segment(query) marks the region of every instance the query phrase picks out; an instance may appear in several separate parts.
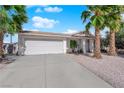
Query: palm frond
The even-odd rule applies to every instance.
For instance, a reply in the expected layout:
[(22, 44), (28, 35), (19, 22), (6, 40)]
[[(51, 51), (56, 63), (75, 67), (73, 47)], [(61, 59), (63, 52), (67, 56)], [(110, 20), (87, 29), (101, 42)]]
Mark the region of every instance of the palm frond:
[(83, 11), (81, 15), (81, 19), (83, 20), (83, 23), (86, 22), (86, 19), (90, 18), (91, 14), (91, 12), (89, 11)]

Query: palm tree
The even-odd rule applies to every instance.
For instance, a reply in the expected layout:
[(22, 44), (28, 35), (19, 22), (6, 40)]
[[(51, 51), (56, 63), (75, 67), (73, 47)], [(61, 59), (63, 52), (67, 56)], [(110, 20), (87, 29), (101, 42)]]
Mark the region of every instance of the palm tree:
[(27, 18), (25, 8), (25, 6), (21, 5), (15, 6), (17, 5), (11, 5), (13, 6), (7, 5), (1, 5), (0, 8), (0, 56), (4, 55), (3, 54), (3, 48), (2, 50), (3, 42), (3, 38), (5, 33), (14, 34), (22, 30), (22, 24), (26, 22), (27, 22)]
[(104, 14), (105, 12), (103, 8), (105, 7), (101, 6), (98, 6), (94, 5), (96, 6), (88, 6), (89, 9), (87, 11), (83, 11), (81, 15), (81, 20), (82, 18), (84, 24), (84, 22), (88, 23), (86, 25), (86, 29), (90, 28), (90, 26), (94, 26), (95, 30), (95, 44), (94, 57), (99, 58), (101, 58), (100, 43), (100, 30), (104, 28), (103, 26), (104, 22)]
[[(119, 32), (120, 27), (120, 23), (118, 18), (114, 20), (110, 20), (113, 21), (112, 24), (108, 25), (110, 26), (110, 33), (109, 37), (110, 35), (109, 42), (109, 50), (108, 54), (112, 56), (115, 56), (116, 54), (115, 40), (115, 34), (118, 30)], [(117, 16), (119, 17), (118, 14)], [(111, 22), (110, 21), (110, 23), (111, 23)]]
[(111, 6), (106, 6), (112, 9), (111, 10), (110, 12), (109, 10), (109, 14), (105, 16), (106, 22), (105, 21), (106, 26), (110, 29), (110, 34), (109, 37), (110, 35), (109, 42), (109, 50), (108, 54), (112, 56), (115, 56), (116, 54), (115, 39), (115, 33), (119, 31), (120, 31), (121, 23), (121, 13), (124, 12), (124, 7), (122, 6), (113, 5)]

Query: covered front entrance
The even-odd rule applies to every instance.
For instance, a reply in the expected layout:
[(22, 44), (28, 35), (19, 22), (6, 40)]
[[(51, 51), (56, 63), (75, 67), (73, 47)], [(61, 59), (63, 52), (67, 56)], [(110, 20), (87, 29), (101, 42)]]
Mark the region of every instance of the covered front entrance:
[[(84, 53), (82, 54), (88, 53), (92, 53), (94, 49), (94, 40), (90, 39), (85, 39), (87, 38), (83, 39), (68, 39), (67, 42), (68, 52), (72, 52), (72, 50), (75, 50), (79, 52), (80, 53)], [(75, 41), (76, 43), (77, 44), (73, 46), (76, 46), (72, 48), (71, 45), (71, 41)]]

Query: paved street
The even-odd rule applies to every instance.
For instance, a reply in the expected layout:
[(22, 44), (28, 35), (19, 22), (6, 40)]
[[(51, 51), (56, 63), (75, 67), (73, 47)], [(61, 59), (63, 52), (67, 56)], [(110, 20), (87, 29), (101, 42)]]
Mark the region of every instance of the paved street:
[(77, 63), (67, 55), (61, 54), (58, 55), (56, 54), (54, 55), (44, 55), (30, 56), (26, 56), (18, 57), (16, 61), (12, 63), (1, 69), (0, 70), (0, 87), (11, 87), (28, 88), (83, 88), (87, 87), (85, 88), (91, 87), (89, 88), (96, 87), (103, 87), (105, 88), (112, 87), (98, 77), (79, 64)]

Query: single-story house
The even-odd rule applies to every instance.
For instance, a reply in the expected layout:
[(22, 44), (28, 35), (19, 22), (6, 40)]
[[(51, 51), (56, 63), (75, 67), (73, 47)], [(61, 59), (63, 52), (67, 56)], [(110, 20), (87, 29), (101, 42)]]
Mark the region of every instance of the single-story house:
[(23, 46), (24, 48), (24, 54), (26, 55), (30, 55), (47, 54), (55, 54), (64, 53), (62, 54), (68, 53), (68, 51), (70, 48), (70, 40), (75, 40), (77, 43), (79, 49), (82, 49), (83, 53), (92, 52), (93, 52), (94, 48), (94, 36), (92, 34), (85, 32), (87, 31), (83, 32), (83, 31), (73, 34), (69, 35), (69, 34), (56, 33), (46, 32), (27, 31), (23, 31), (18, 34), (18, 47), (20, 51)]

